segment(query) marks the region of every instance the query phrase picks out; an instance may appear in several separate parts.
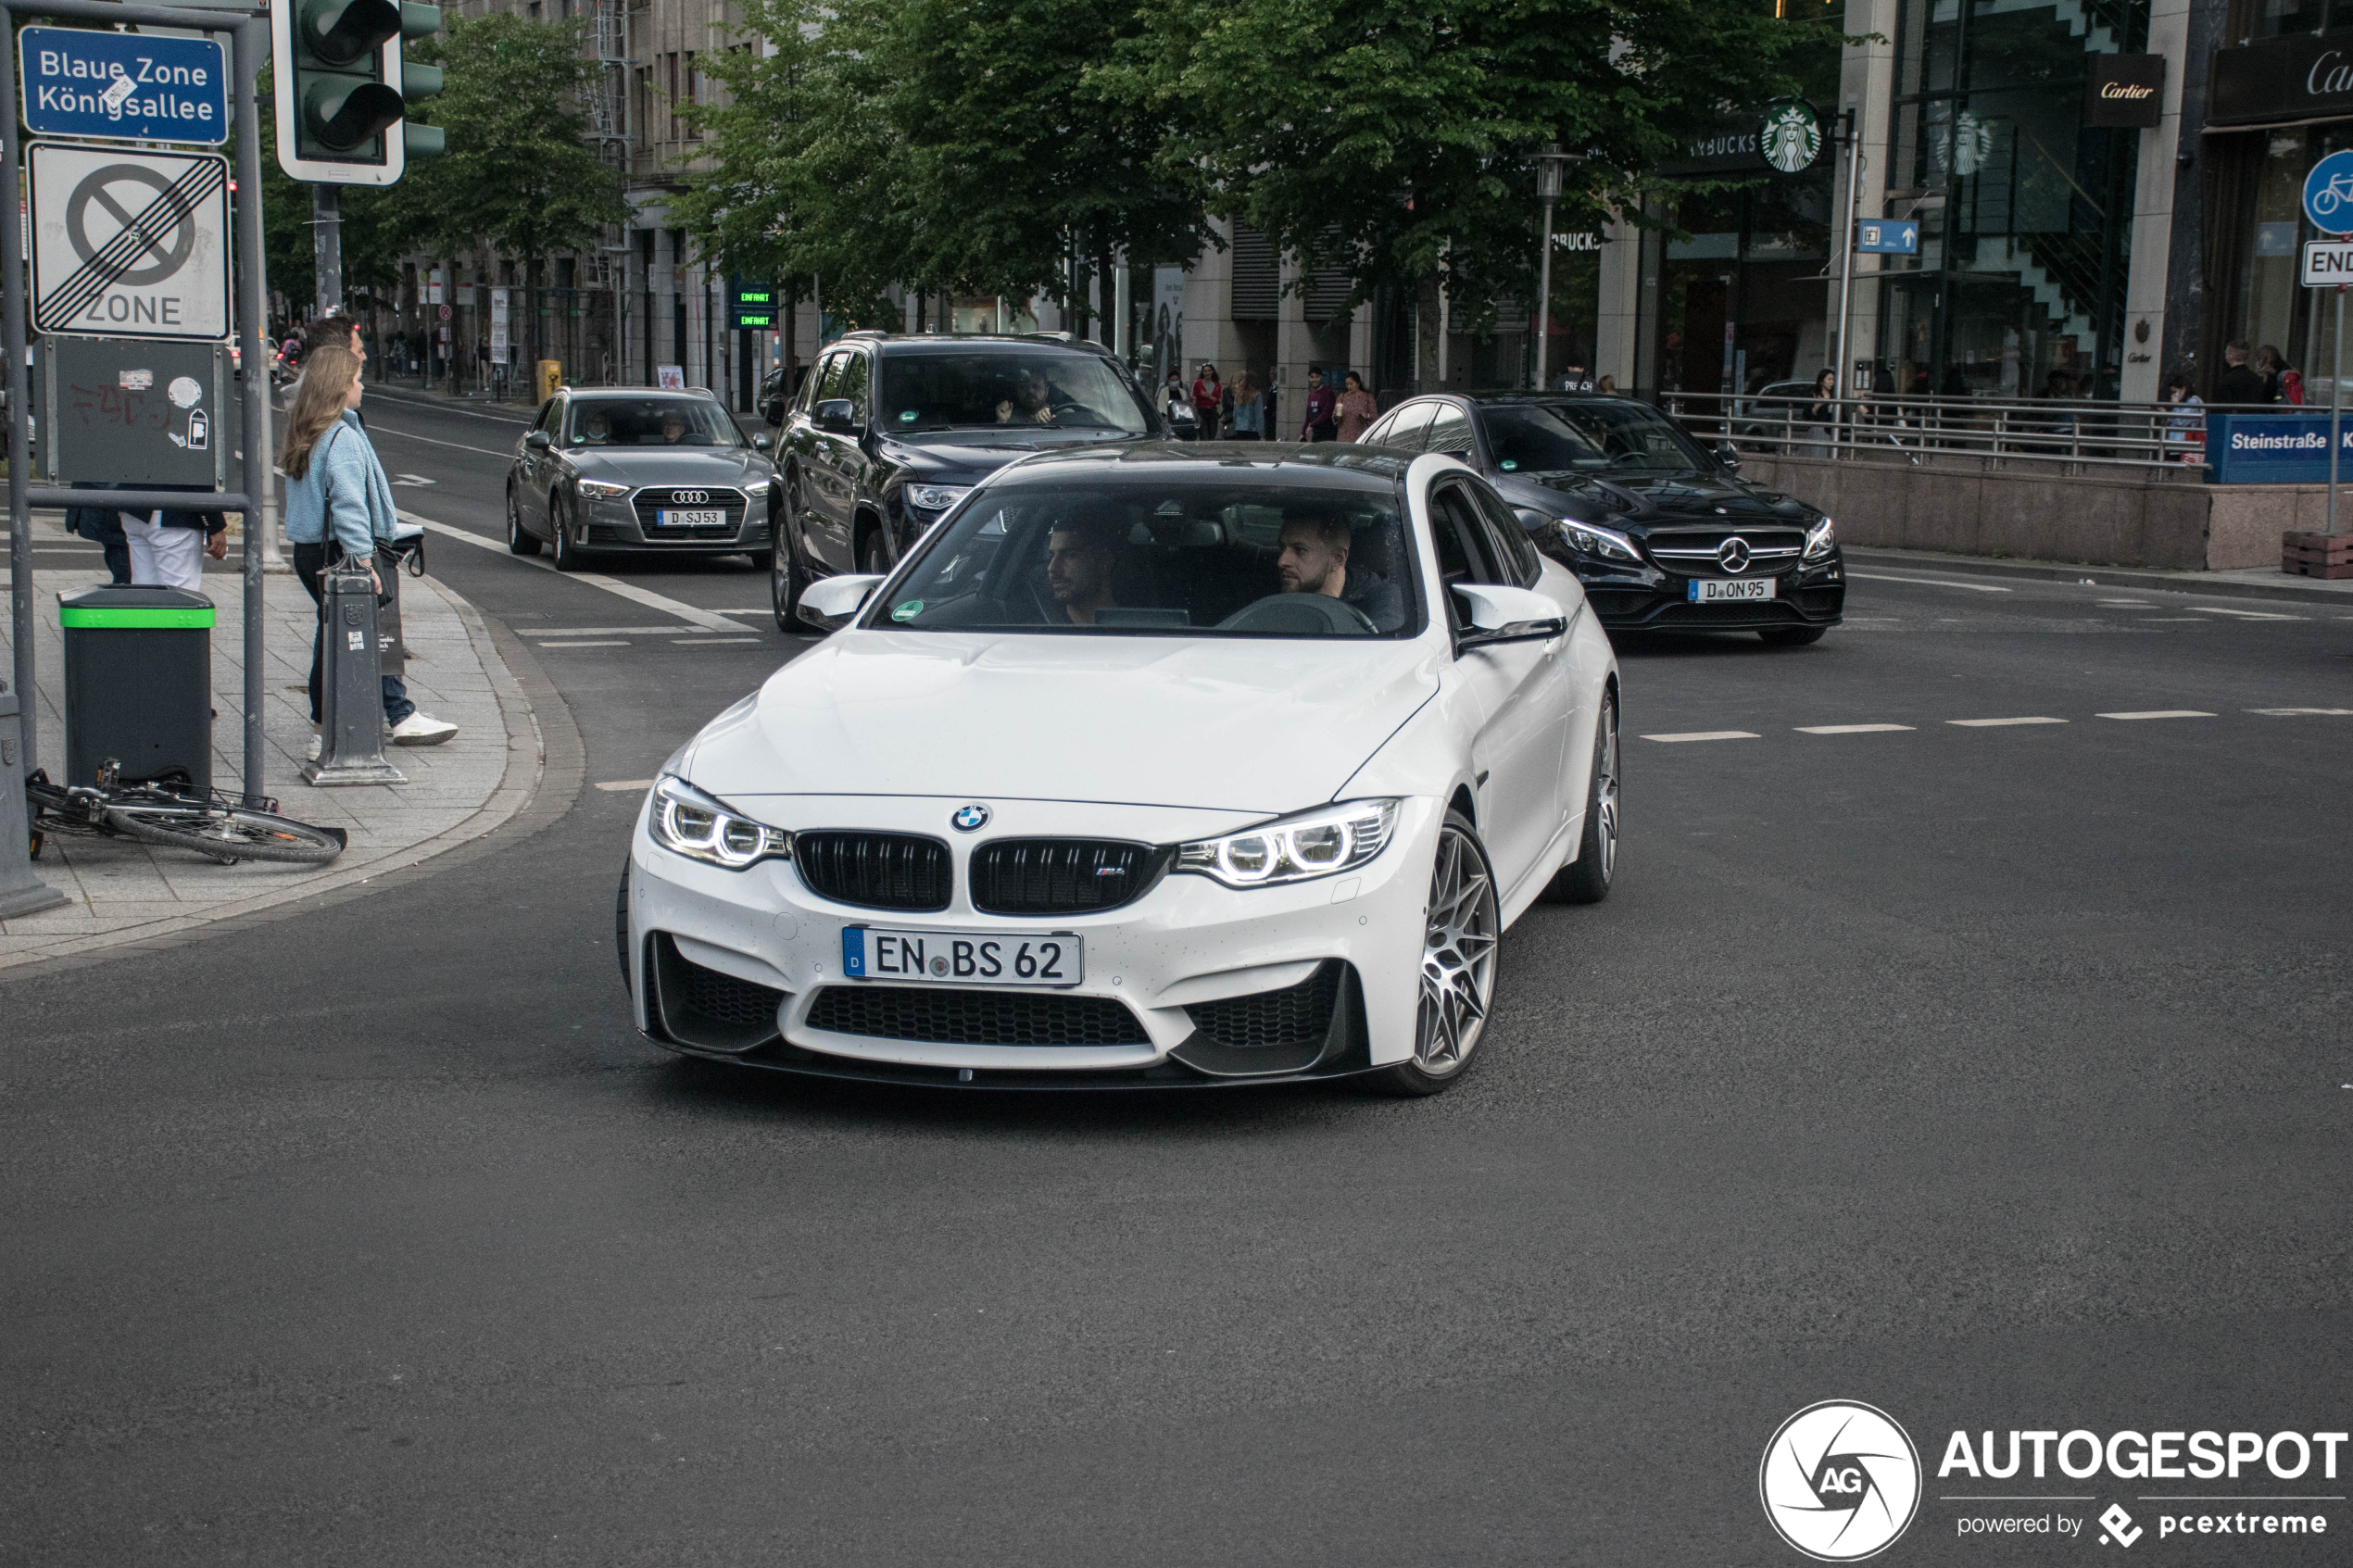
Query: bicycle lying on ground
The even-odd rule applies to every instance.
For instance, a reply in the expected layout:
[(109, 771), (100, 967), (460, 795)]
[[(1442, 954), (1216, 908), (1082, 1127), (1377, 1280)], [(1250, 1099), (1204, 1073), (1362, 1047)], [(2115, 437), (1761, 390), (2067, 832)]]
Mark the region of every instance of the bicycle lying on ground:
[(187, 849), (229, 865), (242, 860), (320, 864), (333, 859), (347, 845), (345, 830), (310, 825), (276, 813), (277, 800), (265, 797), (260, 809), (242, 806), (227, 792), (195, 787), (182, 772), (131, 784), (119, 782), (119, 764), (110, 759), (102, 766), (95, 786), (53, 784), (40, 770), (26, 779), (31, 859), (39, 859), (50, 831), (98, 836), (127, 836), (158, 846)]

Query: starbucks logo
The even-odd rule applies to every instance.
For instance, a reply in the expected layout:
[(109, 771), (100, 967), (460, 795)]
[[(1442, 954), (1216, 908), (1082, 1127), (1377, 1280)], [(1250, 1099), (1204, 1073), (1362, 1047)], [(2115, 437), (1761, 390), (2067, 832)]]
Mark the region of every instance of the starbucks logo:
[(1811, 106), (1798, 101), (1777, 105), (1765, 115), (1759, 143), (1766, 160), (1776, 169), (1786, 174), (1795, 174), (1809, 167), (1818, 155), (1823, 140), (1818, 119)]

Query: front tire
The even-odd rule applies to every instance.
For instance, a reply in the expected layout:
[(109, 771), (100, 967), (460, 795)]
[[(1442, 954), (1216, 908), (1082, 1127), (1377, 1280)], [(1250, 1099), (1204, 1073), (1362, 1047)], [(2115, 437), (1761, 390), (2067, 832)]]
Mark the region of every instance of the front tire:
[(788, 635), (803, 634), (808, 630), (798, 621), (798, 606), (808, 583), (787, 533), (780, 521), (776, 534), (776, 544), (771, 567), (772, 605), (777, 628), (781, 633)]
[(1769, 646), (1789, 647), (1808, 646), (1819, 641), (1825, 636), (1827, 628), (1818, 626), (1799, 626), (1772, 628), (1759, 631), (1760, 639)]
[(568, 507), (559, 495), (551, 495), (549, 501), (550, 533), (554, 566), (560, 573), (579, 571), (583, 564), (580, 550), (571, 537), (573, 531)]
[(1491, 865), (1470, 821), (1451, 809), (1446, 814), (1436, 852), (1428, 907), (1413, 1058), (1359, 1079), (1372, 1092), (1401, 1097), (1426, 1097), (1443, 1092), (1468, 1071), (1491, 1010), (1496, 982), (1501, 921)]
[(1597, 725), (1583, 829), (1576, 859), (1556, 872), (1545, 893), (1554, 901), (1574, 904), (1595, 904), (1607, 897), (1613, 882), (1619, 831), (1620, 740), (1616, 694), (1605, 692)]
[(514, 488), (511, 484), (507, 488), (505, 512), (506, 544), (510, 553), (519, 557), (536, 558), (541, 552), (541, 541), (527, 533), (521, 523), (519, 503)]

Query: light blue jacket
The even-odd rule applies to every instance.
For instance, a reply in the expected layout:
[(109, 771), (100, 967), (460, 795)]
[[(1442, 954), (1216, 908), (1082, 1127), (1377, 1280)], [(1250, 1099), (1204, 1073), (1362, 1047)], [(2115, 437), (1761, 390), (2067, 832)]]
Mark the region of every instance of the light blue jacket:
[(372, 555), (377, 542), (395, 538), (398, 520), (390, 483), (354, 411), (347, 410), (318, 440), (303, 478), (287, 480), (284, 530), (289, 540), (300, 544), (322, 543), (330, 528), (347, 558), (365, 559)]

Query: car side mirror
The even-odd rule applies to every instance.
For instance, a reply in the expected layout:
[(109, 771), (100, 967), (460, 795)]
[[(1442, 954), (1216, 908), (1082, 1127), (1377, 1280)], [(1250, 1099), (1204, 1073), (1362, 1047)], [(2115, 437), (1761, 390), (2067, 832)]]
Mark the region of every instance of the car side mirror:
[(774, 445), (772, 437), (763, 432), (755, 433), (751, 439), (753, 449), (763, 452), (770, 450)]
[(1568, 622), (1558, 603), (1544, 595), (1525, 588), (1480, 583), (1455, 583), (1451, 588), (1464, 599), (1472, 629), (1457, 639), (1458, 649), (1525, 641), (1549, 641), (1565, 634)]
[(829, 433), (856, 434), (853, 404), (848, 399), (827, 399), (819, 402), (814, 408), (814, 422), (819, 430)]
[(824, 578), (803, 589), (797, 610), (801, 621), (823, 631), (831, 632), (852, 621), (885, 578), (879, 575), (847, 575)]
[(1717, 444), (1714, 454), (1721, 466), (1729, 472), (1736, 473), (1740, 471), (1742, 461), (1740, 451), (1734, 444), (1728, 440)]
[(538, 430), (533, 430), (524, 436), (524, 445), (536, 450), (545, 450), (551, 447), (552, 440), (547, 433)]

